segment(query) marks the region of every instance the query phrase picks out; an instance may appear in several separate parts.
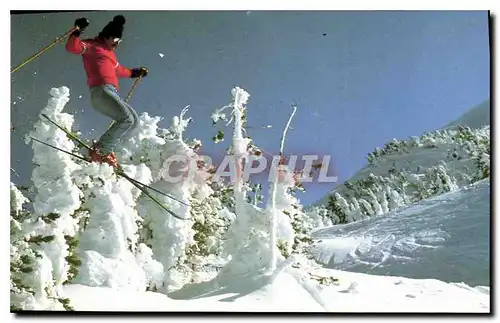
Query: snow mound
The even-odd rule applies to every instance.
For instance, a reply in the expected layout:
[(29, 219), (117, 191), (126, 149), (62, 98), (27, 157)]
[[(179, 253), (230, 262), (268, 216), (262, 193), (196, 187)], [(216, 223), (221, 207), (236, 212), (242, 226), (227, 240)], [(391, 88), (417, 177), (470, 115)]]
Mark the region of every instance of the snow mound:
[(473, 288), (463, 284), (446, 283), (435, 279), (413, 279), (400, 277), (380, 276), (358, 273), (352, 273), (343, 271), (329, 270), (328, 272), (339, 280), (339, 286), (326, 288), (321, 294), (324, 299), (328, 299), (331, 306), (328, 310), (338, 312), (398, 312), (453, 313), (473, 313), (488, 313), (490, 309), (490, 297), (488, 288)]
[(117, 291), (109, 288), (99, 287), (91, 287), (73, 284), (64, 287), (64, 296), (69, 297), (76, 311), (136, 311), (187, 312), (212, 311), (236, 312), (240, 311), (251, 312), (373, 312), (414, 312), (447, 313), (466, 312), (485, 313), (489, 312), (489, 288), (472, 288), (464, 284), (449, 284), (436, 280), (420, 280), (396, 277), (377, 276), (323, 269), (312, 275), (332, 276), (339, 281), (332, 285), (321, 285), (313, 290), (303, 281), (298, 280), (291, 270), (284, 270), (275, 277), (265, 276), (246, 276), (219, 284), (213, 283), (205, 283), (188, 285), (184, 288), (168, 295), (151, 292)]

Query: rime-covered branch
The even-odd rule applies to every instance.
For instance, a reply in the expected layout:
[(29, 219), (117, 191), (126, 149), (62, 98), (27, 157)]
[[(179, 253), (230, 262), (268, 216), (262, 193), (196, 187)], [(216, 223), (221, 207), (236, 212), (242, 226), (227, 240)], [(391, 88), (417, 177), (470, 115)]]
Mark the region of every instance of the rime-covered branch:
[[(270, 222), (271, 240), (271, 257), (270, 270), (273, 271), (276, 269), (277, 262), (277, 258), (276, 227), (277, 226), (276, 219), (276, 194), (277, 190), (278, 174), (281, 163), (281, 161), (277, 168), (276, 175), (272, 184), (271, 207), (269, 211)], [(284, 143), (286, 139), (286, 135), (292, 119), (297, 109), (294, 104), (293, 110), (284, 129), (281, 139), (280, 146), (280, 157), (284, 156), (283, 155), (284, 147)]]

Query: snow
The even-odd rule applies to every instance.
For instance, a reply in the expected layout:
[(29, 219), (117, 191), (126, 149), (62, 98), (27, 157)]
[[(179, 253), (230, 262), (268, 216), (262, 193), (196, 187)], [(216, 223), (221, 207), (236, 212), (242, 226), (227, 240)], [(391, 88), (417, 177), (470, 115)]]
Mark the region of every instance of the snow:
[(418, 312), (457, 313), (462, 312), (487, 313), (490, 309), (489, 304), (490, 300), (488, 288), (472, 288), (464, 284), (448, 284), (434, 279), (420, 280), (399, 277), (388, 277), (324, 269), (312, 274), (330, 276), (338, 279), (338, 284), (310, 288), (288, 269), (274, 277), (266, 276), (242, 277), (220, 284), (205, 284), (191, 285), (192, 288), (178, 291), (167, 295), (151, 292), (118, 291), (108, 288), (79, 285), (66, 285), (63, 293), (71, 299), (75, 310), (88, 311), (178, 311), (195, 312), (199, 311), (234, 312), (240, 311), (249, 312), (351, 312), (355, 313), (372, 312)]
[[(489, 312), (489, 294), (480, 289), (476, 289), (466, 286), (460, 287), (455, 284), (447, 284), (440, 281), (431, 279), (419, 280), (397, 277), (378, 276), (358, 273), (351, 273), (343, 271), (336, 271), (332, 274), (342, 283), (336, 289), (328, 288), (321, 295), (326, 298), (331, 298), (334, 303), (332, 310), (337, 312), (418, 312)], [(371, 301), (362, 301), (367, 299)]]
[(11, 195), (13, 195), (11, 198), (11, 210), (14, 210), (18, 212), (22, 210), (22, 205), (30, 201), (29, 200), (29, 199), (25, 197), (19, 189), (11, 182), (10, 185)]
[(313, 253), (318, 261), (331, 268), (375, 274), (395, 274), (413, 278), (434, 278), (448, 282), (456, 282), (465, 281), (472, 286), (489, 285), (490, 244), (489, 240), (490, 200), (490, 180), (483, 180), (455, 191), (444, 194), (418, 202), (407, 208), (387, 215), (356, 222), (317, 229), (310, 234), (316, 241)]
[[(27, 220), (10, 220), (17, 232), (11, 248), (11, 259), (21, 259), (18, 253), (27, 253), (31, 248), (37, 252), (33, 273), (26, 277), (19, 275), (36, 293), (31, 298), (22, 291), (14, 292), (25, 309), (61, 309), (67, 297), (72, 308), (83, 311), (208, 311), (405, 312), (489, 312), (489, 288), (484, 286), (474, 288), (462, 283), (448, 283), (433, 279), (419, 279), (370, 275), (323, 268), (300, 252), (293, 253), (292, 246), (303, 232), (331, 225), (331, 221), (320, 211), (304, 211), (290, 190), (295, 184), (290, 176), (275, 181), (270, 191), (273, 197), (264, 209), (246, 201), (249, 183), (242, 180), (241, 167), (248, 158), (252, 140), (245, 136), (245, 117), (250, 94), (236, 86), (232, 91), (232, 103), (212, 113), (212, 122), (223, 120), (233, 125), (232, 145), (228, 151), (237, 163), (233, 169), (235, 181), (223, 187), (231, 189), (232, 204), (211, 195), (217, 190), (207, 182), (184, 177), (178, 182), (168, 181), (170, 157), (179, 155), (190, 163), (180, 171), (189, 170), (199, 157), (193, 147), (202, 143), (198, 140), (187, 142), (185, 138), (191, 118), (186, 118), (188, 107), (184, 108), (167, 129), (159, 129), (158, 124), (161, 118), (142, 113), (139, 128), (116, 152), (124, 171), (133, 178), (164, 192), (169, 196), (151, 193), (164, 205), (185, 220), (178, 219), (167, 213), (127, 180), (115, 174), (109, 165), (84, 162), (30, 140), (31, 136), (69, 151), (80, 153), (66, 134), (41, 117), (25, 141), (33, 146), (35, 167), (32, 178), (36, 192), (33, 201), (34, 211)], [(363, 225), (364, 217), (355, 211), (365, 207), (378, 216), (404, 205), (406, 196), (389, 187), (367, 193), (376, 203), (337, 196), (339, 205), (346, 209), (346, 217), (356, 225)], [(69, 98), (69, 88), (51, 88), (51, 100), (41, 112), (72, 131), (73, 116), (62, 111)], [(443, 183), (437, 189), (459, 190), (459, 183), (443, 165), (432, 165), (424, 176), (434, 176)], [(359, 239), (333, 244), (341, 256), (347, 259), (353, 245), (359, 245)], [(11, 203), (18, 214), (26, 200), (19, 190), (11, 186)], [(24, 241), (24, 237), (31, 239), (38, 237), (53, 238), (38, 244)], [(373, 167), (361, 171), (362, 175), (377, 180)], [(280, 164), (279, 171), (285, 175), (292, 175), (286, 166)], [(489, 154), (484, 153), (477, 156), (484, 163), (489, 162)], [(387, 164), (379, 163), (374, 168), (387, 169)], [(204, 175), (205, 171), (196, 169), (195, 175)], [(440, 236), (424, 236), (429, 241)], [(48, 221), (46, 217), (55, 215), (55, 219)], [(283, 151), (285, 133), (280, 147)], [(230, 109), (227, 121), (225, 109)]]

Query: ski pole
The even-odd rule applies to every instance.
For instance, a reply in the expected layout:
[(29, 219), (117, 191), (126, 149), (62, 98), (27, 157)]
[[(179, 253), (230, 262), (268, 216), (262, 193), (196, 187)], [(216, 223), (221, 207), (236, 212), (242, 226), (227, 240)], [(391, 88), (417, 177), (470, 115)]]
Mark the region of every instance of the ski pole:
[(80, 28), (74, 27), (63, 35), (59, 37), (54, 40), (48, 45), (44, 47), (39, 51), (27, 59), (19, 65), (13, 69), (11, 70), (11, 74), (15, 72), (28, 63), (34, 59), (39, 56), (47, 50), (52, 47), (57, 43), (76, 30)]
[(18, 173), (11, 167), (10, 170), (20, 179), (21, 179)]
[(142, 77), (143, 76), (139, 76), (135, 81), (133, 84), (133, 85), (128, 94), (125, 100), (125, 103), (126, 101), (127, 103), (130, 98), (132, 94)]

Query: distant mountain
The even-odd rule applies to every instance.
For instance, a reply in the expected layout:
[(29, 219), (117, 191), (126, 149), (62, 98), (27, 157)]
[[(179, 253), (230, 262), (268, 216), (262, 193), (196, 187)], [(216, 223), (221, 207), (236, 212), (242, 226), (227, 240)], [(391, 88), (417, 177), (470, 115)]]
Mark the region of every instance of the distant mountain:
[(347, 181), (339, 185), (331, 192), (307, 208), (309, 212), (328, 210), (328, 215), (334, 223), (348, 223), (376, 215), (384, 214), (410, 205), (431, 196), (450, 191), (485, 178), (489, 176), (490, 158), (490, 104), (488, 100), (474, 108), (443, 128), (404, 140), (393, 140), (387, 143), (381, 148), (377, 148), (367, 156), (368, 164)]
[(447, 125), (446, 128), (456, 126), (458, 125), (467, 126), (471, 128), (480, 128), (486, 125), (490, 125), (490, 114), (491, 112), (490, 101), (489, 99), (472, 109), (465, 113), (456, 120)]

